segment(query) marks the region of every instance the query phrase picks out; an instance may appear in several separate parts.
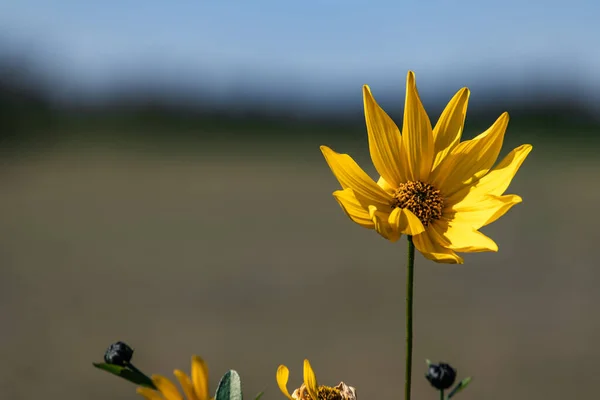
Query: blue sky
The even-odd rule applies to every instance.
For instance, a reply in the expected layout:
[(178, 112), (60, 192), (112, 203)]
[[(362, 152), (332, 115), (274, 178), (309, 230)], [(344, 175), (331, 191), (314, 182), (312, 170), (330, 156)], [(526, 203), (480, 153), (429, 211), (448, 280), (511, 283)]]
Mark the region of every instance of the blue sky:
[(165, 1), (5, 0), (0, 3), (0, 39), (15, 48), (35, 51), (41, 66), (61, 78), (63, 90), (102, 90), (128, 80), (149, 79), (169, 85), (192, 87), (196, 84), (210, 87), (217, 96), (241, 85), (262, 86), (266, 92), (328, 93), (360, 90), (360, 84), (369, 83), (374, 88), (392, 85), (402, 91), (406, 71), (412, 68), (425, 91), (441, 85), (456, 89), (488, 82), (520, 84), (535, 76), (538, 80), (577, 79), (598, 88), (600, 80), (600, 6), (591, 1), (484, 1), (436, 0), (405, 2), (401, 1), (273, 1)]

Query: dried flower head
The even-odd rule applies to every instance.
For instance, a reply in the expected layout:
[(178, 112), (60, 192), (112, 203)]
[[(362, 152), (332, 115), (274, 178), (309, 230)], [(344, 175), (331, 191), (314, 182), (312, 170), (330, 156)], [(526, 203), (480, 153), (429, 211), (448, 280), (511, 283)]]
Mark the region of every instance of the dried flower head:
[(308, 360), (304, 360), (304, 383), (290, 395), (287, 388), (287, 384), (289, 377), (289, 369), (283, 365), (279, 366), (276, 377), (278, 385), (282, 393), (290, 400), (356, 400), (356, 389), (341, 382), (336, 386), (332, 387), (324, 385), (318, 385), (315, 374)]

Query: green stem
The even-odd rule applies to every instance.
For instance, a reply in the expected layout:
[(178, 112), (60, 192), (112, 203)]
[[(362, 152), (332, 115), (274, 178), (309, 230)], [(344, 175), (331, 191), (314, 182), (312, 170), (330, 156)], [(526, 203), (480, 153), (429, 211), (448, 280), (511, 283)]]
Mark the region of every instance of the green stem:
[(415, 249), (411, 235), (407, 235), (408, 245), (407, 277), (406, 286), (406, 347), (405, 382), (405, 400), (410, 400), (411, 396), (412, 357), (413, 327), (413, 293)]
[(440, 392), (440, 400), (444, 400), (445, 399), (444, 396), (444, 389), (441, 389)]

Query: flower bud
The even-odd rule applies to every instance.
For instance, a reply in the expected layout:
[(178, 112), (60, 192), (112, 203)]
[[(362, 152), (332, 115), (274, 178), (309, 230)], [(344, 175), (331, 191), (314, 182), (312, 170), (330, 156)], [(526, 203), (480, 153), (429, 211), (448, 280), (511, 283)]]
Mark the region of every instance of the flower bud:
[(106, 351), (104, 355), (104, 359), (106, 363), (115, 365), (124, 366), (130, 362), (132, 358), (133, 354), (133, 349), (125, 343), (120, 341), (110, 345)]
[(448, 364), (444, 363), (440, 363), (438, 364), (430, 364), (426, 375), (425, 376), (432, 386), (437, 389), (442, 390), (450, 388), (454, 384), (456, 377), (456, 370)]

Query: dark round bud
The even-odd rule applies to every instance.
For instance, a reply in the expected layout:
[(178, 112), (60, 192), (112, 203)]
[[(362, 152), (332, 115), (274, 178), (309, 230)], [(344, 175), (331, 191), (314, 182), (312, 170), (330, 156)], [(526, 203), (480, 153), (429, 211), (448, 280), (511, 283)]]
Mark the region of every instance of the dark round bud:
[(106, 351), (104, 355), (104, 359), (106, 363), (122, 366), (124, 366), (129, 363), (132, 358), (133, 354), (133, 349), (125, 343), (120, 341), (110, 345)]
[(426, 376), (425, 374), (426, 378), (434, 388), (441, 390), (450, 388), (454, 384), (456, 377), (456, 370), (448, 364), (444, 363), (440, 363), (438, 364), (430, 364)]

